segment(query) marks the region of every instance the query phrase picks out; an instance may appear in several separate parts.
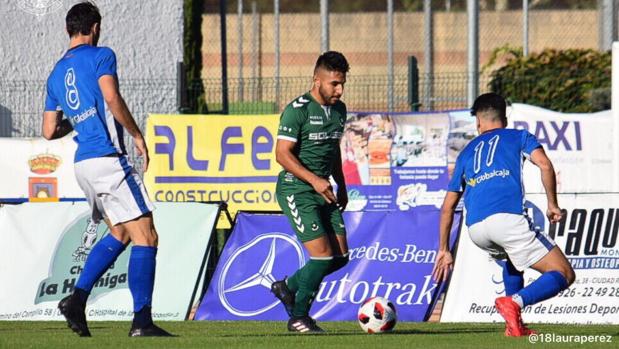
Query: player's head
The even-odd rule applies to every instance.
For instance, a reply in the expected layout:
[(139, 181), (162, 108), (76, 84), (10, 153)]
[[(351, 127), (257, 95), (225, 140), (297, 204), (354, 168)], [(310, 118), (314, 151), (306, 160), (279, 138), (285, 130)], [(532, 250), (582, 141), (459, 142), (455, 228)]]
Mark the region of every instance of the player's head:
[(471, 108), (471, 114), (477, 117), (478, 130), (480, 126), (480, 123), (484, 122), (489, 123), (493, 123), (497, 122), (501, 123), (503, 128), (507, 126), (506, 109), (506, 102), (503, 97), (495, 93), (486, 93), (481, 95), (475, 100), (473, 105)]
[(87, 36), (93, 35), (93, 45), (96, 46), (98, 41), (100, 32), (101, 16), (98, 7), (91, 2), (87, 2), (82, 2), (75, 5), (69, 10), (66, 16), (66, 29), (70, 38), (72, 38), (80, 35)]
[(317, 92), (321, 97), (324, 104), (329, 105), (333, 105), (341, 98), (346, 80), (346, 75), (349, 70), (349, 65), (344, 55), (339, 52), (333, 51), (328, 51), (319, 56), (314, 69), (313, 82), (313, 90)]

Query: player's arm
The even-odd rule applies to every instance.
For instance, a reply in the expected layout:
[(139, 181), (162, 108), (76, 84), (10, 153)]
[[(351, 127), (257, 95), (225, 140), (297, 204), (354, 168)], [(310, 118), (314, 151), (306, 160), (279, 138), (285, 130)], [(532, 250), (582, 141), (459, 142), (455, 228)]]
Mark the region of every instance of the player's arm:
[(63, 119), (63, 111), (44, 111), (43, 117), (42, 132), (43, 137), (49, 140), (61, 138), (73, 131), (73, 128), (68, 119)]
[(530, 157), (531, 162), (539, 168), (541, 172), (541, 179), (546, 193), (548, 205), (547, 212), (546, 214), (550, 221), (554, 223), (558, 222), (562, 217), (562, 213), (559, 207), (557, 197), (556, 180), (555, 171), (552, 162), (547, 156), (543, 148), (539, 147), (531, 152)]
[(143, 156), (144, 160), (144, 164), (143, 168), (145, 172), (148, 167), (149, 157), (147, 148), (142, 134), (119, 91), (116, 77), (112, 75), (104, 75), (99, 78), (98, 82), (105, 101), (114, 117), (127, 131), (133, 138), (135, 146), (139, 155)]
[(332, 170), (332, 175), (334, 180), (337, 184), (337, 202), (339, 207), (342, 212), (346, 208), (348, 201), (347, 191), (346, 186), (345, 179), (342, 168), (341, 150), (338, 146), (337, 151), (337, 155), (334, 162)]
[(459, 201), (462, 195), (462, 192), (447, 191), (441, 210), (439, 229), (439, 246), (434, 267), (432, 273), (435, 281), (446, 281), (449, 274), (453, 267), (453, 258), (450, 251), (449, 240), (451, 230), (453, 223), (454, 214)]
[(309, 184), (313, 187), (315, 191), (322, 195), (328, 203), (336, 202), (336, 199), (329, 181), (316, 175), (303, 166), (297, 157), (294, 155), (293, 150), (296, 144), (296, 142), (284, 139), (278, 138), (276, 145), (276, 161), (287, 171), (291, 173), (296, 177)]

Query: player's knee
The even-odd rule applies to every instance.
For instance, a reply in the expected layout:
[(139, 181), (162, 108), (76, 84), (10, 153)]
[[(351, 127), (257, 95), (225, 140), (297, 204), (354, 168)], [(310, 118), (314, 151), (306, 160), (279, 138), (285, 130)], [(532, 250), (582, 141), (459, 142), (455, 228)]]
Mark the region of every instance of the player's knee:
[(147, 246), (157, 247), (158, 245), (158, 236), (157, 232), (153, 229), (148, 236), (147, 241), (149, 245)]
[(157, 247), (158, 245), (158, 236), (157, 232), (153, 229), (151, 230), (144, 231), (139, 234), (135, 234), (132, 238), (132, 242), (136, 245), (148, 246), (153, 247)]
[(568, 265), (565, 269), (561, 271), (567, 282), (568, 286), (569, 287), (575, 280), (575, 273), (572, 267)]

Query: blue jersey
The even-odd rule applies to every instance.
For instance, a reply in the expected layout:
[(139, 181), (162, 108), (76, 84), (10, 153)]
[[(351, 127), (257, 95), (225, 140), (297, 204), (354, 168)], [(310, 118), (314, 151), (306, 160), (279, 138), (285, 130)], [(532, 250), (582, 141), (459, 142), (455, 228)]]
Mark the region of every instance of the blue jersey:
[(68, 118), (77, 134), (74, 138), (78, 145), (75, 157), (75, 162), (87, 159), (114, 154), (126, 154), (123, 139), (123, 128), (106, 109), (107, 109), (98, 81), (101, 76), (108, 75), (116, 77), (116, 58), (114, 53), (110, 48), (85, 45), (79, 45), (67, 51), (63, 57), (56, 64), (47, 81), (47, 95), (45, 103), (45, 111), (63, 110), (64, 116)]
[(448, 190), (454, 192), (464, 192), (464, 202), (466, 210), (466, 225), (470, 226), (496, 213), (507, 213), (522, 214), (524, 210), (524, 190), (522, 180), (522, 171), (523, 161), (530, 156), (531, 152), (541, 146), (537, 139), (530, 133), (524, 130), (506, 129), (500, 128), (484, 133), (471, 141), (458, 156), (452, 179), (449, 184)]

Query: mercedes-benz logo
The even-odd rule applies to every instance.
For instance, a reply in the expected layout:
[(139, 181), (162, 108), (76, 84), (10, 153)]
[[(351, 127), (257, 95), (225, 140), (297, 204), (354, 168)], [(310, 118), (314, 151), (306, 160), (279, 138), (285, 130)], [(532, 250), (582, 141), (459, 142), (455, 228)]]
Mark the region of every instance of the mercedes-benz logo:
[[(218, 295), (222, 305), (231, 313), (238, 316), (247, 317), (258, 315), (271, 309), (280, 302), (274, 298), (274, 302), (255, 310), (242, 310), (237, 308), (230, 303), (228, 296), (240, 291), (252, 288), (256, 288), (255, 292), (261, 292), (260, 288), (264, 291), (269, 292), (271, 285), (276, 279), (273, 273), (276, 257), (277, 247), (278, 242), (291, 245), (297, 256), (298, 268), (305, 264), (305, 258), (301, 246), (293, 237), (282, 233), (271, 232), (259, 235), (249, 242), (235, 250), (225, 264), (218, 282)], [(261, 264), (259, 259), (256, 263), (249, 265), (245, 265), (241, 268), (248, 271), (249, 276), (239, 282), (235, 282), (232, 286), (226, 286), (226, 280), (229, 271), (239, 256), (246, 252), (264, 240), (270, 240), (270, 246), (267, 254)], [(251, 273), (252, 269), (256, 272)]]

